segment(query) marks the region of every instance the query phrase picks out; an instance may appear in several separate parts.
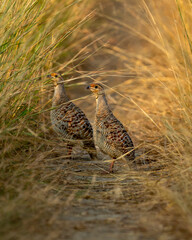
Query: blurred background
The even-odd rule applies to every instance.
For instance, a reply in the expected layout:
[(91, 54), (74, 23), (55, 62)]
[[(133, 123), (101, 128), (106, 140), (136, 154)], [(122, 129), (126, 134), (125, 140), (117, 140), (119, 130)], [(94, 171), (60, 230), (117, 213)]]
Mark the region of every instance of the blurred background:
[[(4, 239), (81, 239), (87, 236), (91, 239), (113, 238), (148, 239), (190, 239), (192, 235), (191, 229), (192, 219), (192, 196), (191, 185), (192, 175), (191, 142), (192, 138), (191, 97), (191, 57), (192, 47), (191, 38), (192, 2), (188, 0), (157, 1), (153, 0), (98, 0), (85, 0), (81, 1), (67, 0), (21, 0), (11, 1), (3, 0), (0, 7), (0, 52), (1, 56), (0, 65), (0, 153), (1, 157), (0, 168), (0, 232)], [(68, 95), (86, 114), (92, 123), (95, 111), (95, 99), (85, 87), (90, 83), (99, 80), (105, 87), (108, 101), (116, 117), (122, 122), (129, 132), (137, 149), (137, 160), (140, 165), (141, 172), (130, 171), (119, 173), (114, 177), (108, 176), (104, 188), (100, 170), (78, 163), (85, 173), (73, 173), (77, 166), (61, 167), (66, 158), (65, 145), (52, 130), (49, 116), (53, 92), (53, 85), (45, 76), (53, 72), (60, 72), (66, 81), (65, 85)], [(83, 200), (91, 198), (91, 202), (84, 204), (93, 209), (97, 201), (100, 207), (108, 210), (110, 214), (99, 223), (96, 212), (88, 211), (83, 204)], [(118, 235), (103, 235), (115, 226)], [(125, 216), (125, 209), (129, 209), (130, 217)], [(120, 206), (113, 208), (116, 200)], [(81, 219), (76, 216), (84, 212)], [(75, 151), (78, 159), (80, 150)], [(100, 224), (104, 224), (107, 228), (101, 228)], [(92, 229), (97, 229), (97, 234)], [(102, 188), (102, 194), (98, 196)]]

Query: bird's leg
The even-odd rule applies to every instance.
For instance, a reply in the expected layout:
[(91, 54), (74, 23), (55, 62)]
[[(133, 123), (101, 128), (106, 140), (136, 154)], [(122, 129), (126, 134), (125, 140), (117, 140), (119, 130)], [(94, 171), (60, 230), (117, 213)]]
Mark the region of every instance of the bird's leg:
[[(97, 154), (96, 153), (95, 150), (89, 151), (88, 152), (92, 160), (97, 160)], [(94, 151), (94, 152), (93, 151)]]
[(69, 159), (72, 159), (72, 155), (71, 157), (73, 145), (69, 143), (67, 145), (67, 155)]
[(112, 173), (113, 173), (113, 169), (115, 161), (115, 158), (113, 158), (113, 160), (110, 165), (110, 169), (109, 172)]
[(89, 141), (91, 140), (87, 141), (84, 141), (83, 145), (84, 143), (84, 148), (88, 153), (90, 156), (92, 160), (96, 160), (97, 158), (97, 154), (95, 146), (93, 142), (94, 141)]

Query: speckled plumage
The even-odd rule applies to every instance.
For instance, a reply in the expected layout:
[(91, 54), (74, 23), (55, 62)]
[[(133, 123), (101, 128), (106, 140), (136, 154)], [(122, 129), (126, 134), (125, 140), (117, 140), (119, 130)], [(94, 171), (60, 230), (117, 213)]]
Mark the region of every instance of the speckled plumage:
[(75, 144), (79, 144), (79, 141), (82, 141), (84, 149), (86, 149), (92, 159), (96, 159), (96, 151), (95, 146), (93, 140), (93, 132), (92, 127), (89, 121), (83, 111), (73, 103), (69, 99), (66, 94), (62, 77), (58, 74), (52, 74), (48, 76), (53, 78), (55, 84), (53, 100), (52, 101), (52, 108), (50, 115), (53, 128), (68, 144), (69, 150), (72, 151), (72, 148)]
[[(96, 112), (93, 133), (95, 143), (100, 149), (100, 150), (108, 155), (112, 158), (115, 159), (125, 154), (124, 159), (130, 160), (134, 160), (135, 156), (134, 146), (132, 141), (130, 137), (122, 124), (113, 114), (107, 102), (104, 91), (103, 87), (99, 84), (91, 84), (89, 87), (91, 91), (95, 94), (96, 98)], [(110, 171), (112, 171), (114, 162), (112, 162), (111, 166)]]

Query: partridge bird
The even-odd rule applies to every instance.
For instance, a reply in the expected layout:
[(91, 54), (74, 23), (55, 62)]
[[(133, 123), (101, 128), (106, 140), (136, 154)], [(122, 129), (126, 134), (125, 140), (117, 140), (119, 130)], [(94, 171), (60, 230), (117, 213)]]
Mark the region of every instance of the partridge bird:
[(69, 156), (71, 156), (73, 146), (78, 143), (83, 142), (83, 147), (89, 154), (92, 159), (96, 159), (96, 151), (93, 139), (93, 132), (92, 127), (89, 121), (83, 111), (73, 103), (69, 99), (66, 94), (64, 84), (64, 80), (60, 74), (56, 73), (51, 73), (53, 74), (46, 76), (54, 80), (54, 94), (52, 102), (52, 109), (50, 113), (52, 125), (54, 130), (67, 142), (68, 152)]
[[(90, 89), (93, 92), (96, 98), (96, 110), (95, 121), (93, 131), (93, 135), (95, 144), (100, 148), (100, 150), (114, 159), (122, 157), (123, 159), (130, 160), (134, 160), (135, 156), (134, 146), (132, 141), (121, 122), (114, 116), (109, 106), (105, 95), (104, 88), (99, 84), (92, 84), (86, 88)], [(112, 173), (115, 160), (113, 160), (110, 166), (110, 171)]]

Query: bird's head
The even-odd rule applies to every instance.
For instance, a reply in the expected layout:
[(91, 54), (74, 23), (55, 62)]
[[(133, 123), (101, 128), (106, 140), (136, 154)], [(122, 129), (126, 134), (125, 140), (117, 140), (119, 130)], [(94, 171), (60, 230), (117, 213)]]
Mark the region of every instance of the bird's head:
[(57, 86), (58, 84), (63, 82), (63, 78), (62, 78), (61, 74), (57, 73), (52, 73), (48, 75), (47, 76), (47, 77), (53, 80), (54, 84), (54, 86)]
[(104, 95), (104, 89), (102, 85), (98, 83), (92, 83), (94, 84), (90, 84), (87, 88), (88, 89), (94, 93), (94, 96), (95, 94), (97, 99), (99, 95)]

